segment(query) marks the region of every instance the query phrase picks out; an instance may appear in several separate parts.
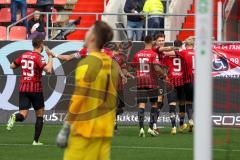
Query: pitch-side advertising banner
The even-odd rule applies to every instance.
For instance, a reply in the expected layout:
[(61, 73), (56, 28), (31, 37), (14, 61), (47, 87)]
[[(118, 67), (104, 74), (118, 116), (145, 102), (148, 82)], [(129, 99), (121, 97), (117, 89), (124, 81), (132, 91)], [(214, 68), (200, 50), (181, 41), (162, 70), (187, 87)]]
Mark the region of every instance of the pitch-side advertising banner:
[[(240, 77), (240, 44), (216, 44), (213, 48), (213, 69), (214, 83), (214, 107), (213, 124), (217, 126), (227, 125), (230, 126), (239, 126), (240, 120), (238, 113), (240, 113), (240, 97), (238, 97), (240, 88), (239, 75)], [(48, 123), (61, 123), (64, 119), (66, 115), (66, 111), (69, 105), (74, 86), (74, 71), (79, 60), (75, 59), (68, 62), (54, 59), (54, 71), (51, 75), (47, 75), (44, 73), (42, 81), (44, 86), (45, 108), (47, 110), (44, 116), (44, 120)], [(24, 52), (32, 49), (31, 41), (1, 41), (0, 44), (0, 123), (5, 123), (10, 115), (18, 110), (18, 98), (19, 100), (18, 90), (19, 80), (21, 73), (20, 69), (14, 70), (10, 69), (10, 63), (14, 61), (19, 56)], [(132, 88), (136, 88), (136, 81), (130, 79), (124, 89), (124, 98), (126, 105), (124, 109), (124, 113), (117, 118), (123, 124), (137, 124), (136, 91)], [(75, 41), (71, 42), (65, 41), (61, 42), (57, 41), (45, 42), (45, 43), (55, 54), (71, 54), (79, 51), (83, 46), (82, 42)], [(167, 98), (163, 98), (165, 104), (158, 122), (163, 125), (171, 123), (170, 122), (168, 111)], [(143, 48), (143, 43), (134, 43), (131, 55)], [(27, 122), (35, 122), (34, 111), (31, 111), (26, 121)], [(150, 107), (147, 107), (146, 122), (150, 119), (148, 113)], [(165, 95), (173, 89), (169, 89), (163, 93)], [(43, 56), (47, 59), (47, 55), (43, 52)]]

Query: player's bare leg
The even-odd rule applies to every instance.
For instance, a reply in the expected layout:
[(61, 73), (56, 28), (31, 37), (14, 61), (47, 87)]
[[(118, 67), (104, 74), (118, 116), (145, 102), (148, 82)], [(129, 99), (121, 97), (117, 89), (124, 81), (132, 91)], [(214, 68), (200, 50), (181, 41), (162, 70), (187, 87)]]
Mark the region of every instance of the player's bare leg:
[(35, 111), (36, 115), (35, 131), (33, 144), (31, 145), (43, 145), (43, 144), (39, 142), (39, 138), (41, 134), (43, 126), (43, 121), (44, 109), (42, 106), (42, 108)]
[(188, 116), (189, 122), (188, 126), (189, 128), (189, 132), (192, 132), (193, 130), (194, 123), (193, 120), (193, 103), (188, 101), (187, 103), (186, 101), (186, 112)]
[(185, 117), (186, 108), (185, 107), (185, 102), (179, 102), (179, 120), (180, 118), (179, 127), (179, 132), (182, 133), (183, 133), (184, 130), (187, 129), (187, 124), (184, 123)]
[(171, 128), (172, 126), (171, 133), (171, 134), (175, 135), (176, 133), (176, 102), (171, 102), (169, 105), (169, 109), (171, 124), (172, 125)]
[(13, 127), (16, 121), (17, 122), (21, 122), (25, 120), (28, 114), (28, 110), (20, 110), (19, 112), (11, 115), (9, 119), (7, 124), (7, 128), (5, 129), (10, 130), (13, 128)]
[(151, 136), (157, 136), (159, 133), (158, 132), (154, 130), (153, 125), (156, 124), (158, 116), (158, 109), (157, 102), (153, 102), (155, 103), (152, 103), (152, 106), (150, 114), (150, 120), (148, 132)]
[(145, 137), (144, 124), (144, 119), (145, 115), (144, 117), (145, 108), (146, 104), (144, 103), (139, 103), (138, 106), (139, 109), (138, 114), (139, 126), (140, 128), (139, 137)]

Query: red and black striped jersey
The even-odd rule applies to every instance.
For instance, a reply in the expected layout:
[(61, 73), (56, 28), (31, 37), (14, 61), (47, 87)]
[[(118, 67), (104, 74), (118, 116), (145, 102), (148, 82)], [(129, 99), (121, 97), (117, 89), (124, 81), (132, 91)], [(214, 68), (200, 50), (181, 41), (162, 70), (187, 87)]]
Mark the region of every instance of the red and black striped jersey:
[(137, 87), (140, 88), (157, 88), (158, 86), (158, 77), (156, 72), (154, 68), (154, 65), (159, 64), (159, 59), (157, 53), (153, 51), (150, 49), (145, 49), (135, 53), (132, 63), (132, 66), (137, 69), (136, 73), (137, 79)]
[(184, 85), (184, 81), (185, 81), (184, 77), (185, 65), (184, 61), (181, 57), (177, 56), (164, 56), (163, 59), (164, 67), (165, 65), (168, 69), (167, 73), (168, 81), (175, 87)]
[[(112, 58), (113, 60), (117, 62), (121, 69), (126, 69), (127, 68), (126, 59), (127, 61), (127, 56), (121, 53), (117, 54), (114, 54)], [(119, 78), (119, 82), (118, 89), (121, 89), (119, 90), (123, 89), (123, 87), (122, 78)]]
[(33, 52), (29, 51), (24, 53), (14, 61), (15, 65), (20, 66), (21, 66), (22, 73), (19, 87), (19, 91), (22, 92), (42, 92), (42, 83), (41, 81), (43, 69), (46, 65), (46, 61), (44, 60), (43, 56), (36, 52)]
[(193, 83), (194, 79), (195, 65), (195, 51), (192, 49), (188, 49), (190, 50), (186, 50), (176, 51), (176, 54), (184, 60), (185, 64), (184, 78), (185, 83)]

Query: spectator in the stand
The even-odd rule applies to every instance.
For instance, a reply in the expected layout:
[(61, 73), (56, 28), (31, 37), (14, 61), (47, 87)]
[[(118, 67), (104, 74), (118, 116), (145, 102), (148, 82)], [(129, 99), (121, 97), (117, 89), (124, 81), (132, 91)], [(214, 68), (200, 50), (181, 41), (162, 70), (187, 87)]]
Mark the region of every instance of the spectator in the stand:
[[(11, 3), (11, 22), (14, 23), (16, 22), (18, 9), (20, 6), (21, 14), (22, 18), (26, 17), (27, 13), (27, 5), (26, 0), (12, 0)], [(23, 22), (24, 26), (27, 27), (27, 20), (26, 18)]]
[[(161, 28), (162, 30), (164, 27), (164, 17), (162, 15), (164, 12), (164, 8), (163, 4), (161, 0), (147, 0), (144, 5), (143, 11), (146, 13), (150, 14), (149, 15), (147, 18), (148, 18), (148, 28), (152, 28), (157, 29)], [(153, 30), (148, 34), (154, 37), (156, 35), (160, 32), (164, 33), (163, 31), (159, 31)]]
[[(54, 5), (54, 0), (37, 0), (36, 7), (37, 5), (37, 10), (39, 10), (41, 12), (52, 12)], [(49, 25), (47, 26), (51, 27), (52, 26), (51, 15), (49, 15), (48, 22)], [(48, 36), (49, 38), (51, 34), (51, 30), (49, 30), (49, 34)]]
[[(136, 13), (136, 14), (141, 12), (143, 7), (143, 6), (140, 5), (143, 3), (139, 3), (143, 0), (126, 0), (125, 6), (124, 8), (124, 12), (127, 13)], [(132, 29), (136, 28), (141, 29), (143, 28), (143, 16), (137, 15), (128, 15), (127, 18), (127, 28), (131, 28)], [(141, 30), (127, 30), (128, 38), (129, 40), (140, 41), (142, 37), (143, 31)]]
[(37, 37), (41, 37), (41, 39), (45, 39), (46, 34), (45, 31), (44, 26), (44, 22), (41, 16), (40, 15), (40, 11), (36, 10), (34, 13), (34, 17), (30, 20), (29, 19), (28, 26), (28, 39), (31, 40)]

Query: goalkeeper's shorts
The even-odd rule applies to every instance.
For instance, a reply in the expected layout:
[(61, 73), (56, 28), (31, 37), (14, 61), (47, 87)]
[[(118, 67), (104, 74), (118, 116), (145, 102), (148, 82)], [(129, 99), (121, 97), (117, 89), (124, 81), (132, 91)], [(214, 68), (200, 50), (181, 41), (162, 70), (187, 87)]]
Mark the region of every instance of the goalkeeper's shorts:
[(70, 135), (68, 143), (68, 147), (65, 149), (64, 156), (64, 160), (110, 160), (111, 144), (111, 138), (85, 138), (81, 136), (77, 135)]

